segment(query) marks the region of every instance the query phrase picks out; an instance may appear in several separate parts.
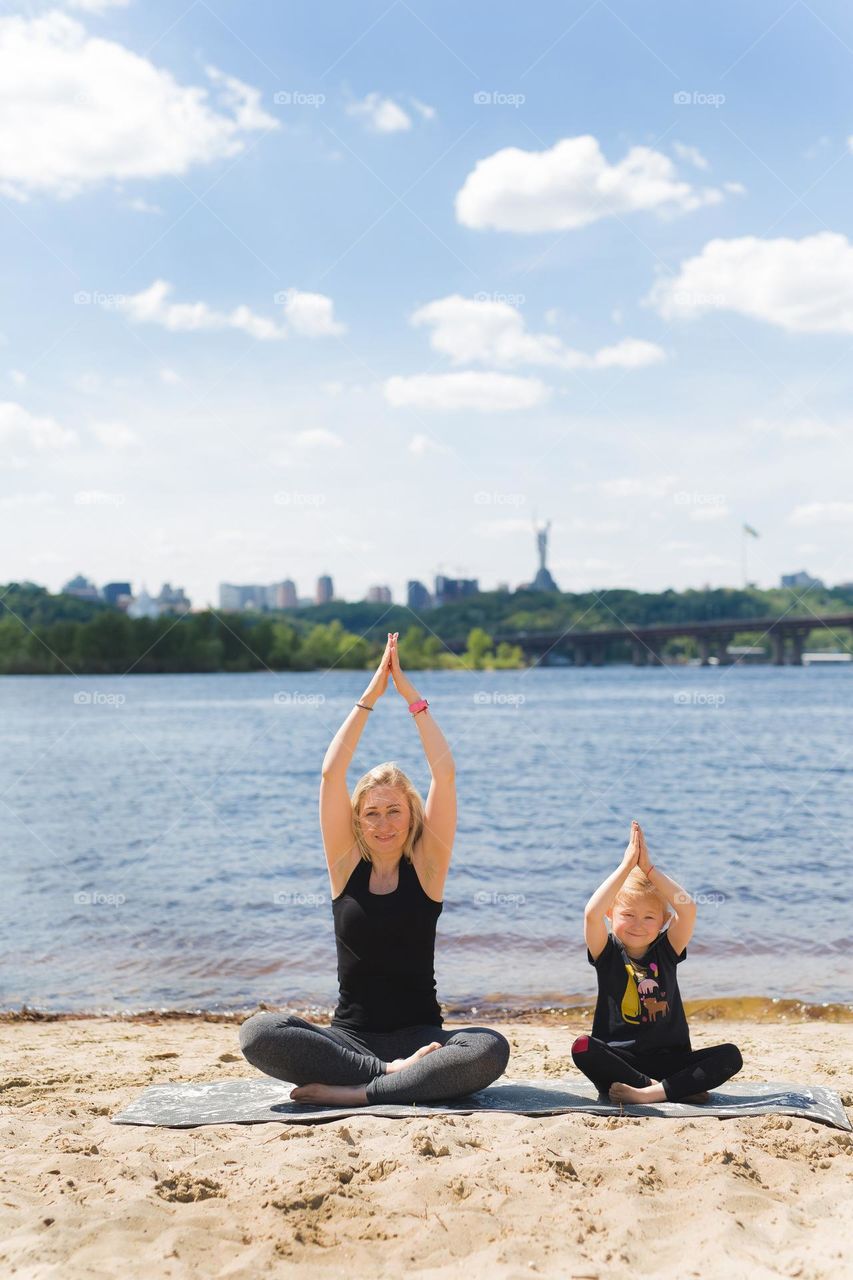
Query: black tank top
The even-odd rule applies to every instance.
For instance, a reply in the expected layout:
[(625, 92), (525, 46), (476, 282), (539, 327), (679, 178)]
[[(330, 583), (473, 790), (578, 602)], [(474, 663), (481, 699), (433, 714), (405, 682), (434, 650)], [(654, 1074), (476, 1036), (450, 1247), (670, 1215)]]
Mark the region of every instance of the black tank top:
[(368, 888), (372, 865), (361, 856), (341, 894), (332, 901), (338, 963), (339, 999), (331, 1024), (353, 1030), (388, 1031), (420, 1024), (442, 1026), (442, 1016), (436, 994), (434, 971), (434, 951), (436, 924), (444, 904), (431, 899), (422, 888), (413, 864), (405, 857), (400, 858), (397, 889), (388, 894), (373, 894)]

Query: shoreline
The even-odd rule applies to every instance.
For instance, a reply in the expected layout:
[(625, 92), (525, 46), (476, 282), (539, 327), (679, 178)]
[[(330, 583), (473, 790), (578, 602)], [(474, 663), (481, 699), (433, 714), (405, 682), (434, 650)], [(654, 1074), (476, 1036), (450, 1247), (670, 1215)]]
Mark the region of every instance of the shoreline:
[[(23, 1004), (19, 1009), (0, 1010), (0, 1024), (45, 1023), (64, 1021), (118, 1021), (131, 1023), (188, 1022), (239, 1024), (255, 1012), (264, 1011), (294, 1014), (319, 1024), (330, 1023), (334, 1007), (304, 1006), (260, 1002), (241, 1010), (146, 1008), (131, 1010), (48, 1010)], [(832, 1023), (853, 1023), (853, 1005), (839, 1002), (810, 1002), (780, 997), (741, 996), (688, 1000), (683, 1003), (689, 1023), (712, 1023), (720, 1020), (758, 1024), (827, 1022)], [(562, 1005), (501, 1004), (447, 1005), (442, 1007), (443, 1021), (458, 1024), (479, 1022), (552, 1026), (563, 1026), (568, 1020), (591, 1021), (595, 1005), (593, 1000)]]

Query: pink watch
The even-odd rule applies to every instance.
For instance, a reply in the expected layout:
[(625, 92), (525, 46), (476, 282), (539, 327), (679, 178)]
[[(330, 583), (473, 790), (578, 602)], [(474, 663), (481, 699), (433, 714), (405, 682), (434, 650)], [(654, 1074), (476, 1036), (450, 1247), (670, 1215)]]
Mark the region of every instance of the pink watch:
[(426, 699), (420, 699), (409, 704), (408, 709), (414, 715), (427, 708), (429, 704)]

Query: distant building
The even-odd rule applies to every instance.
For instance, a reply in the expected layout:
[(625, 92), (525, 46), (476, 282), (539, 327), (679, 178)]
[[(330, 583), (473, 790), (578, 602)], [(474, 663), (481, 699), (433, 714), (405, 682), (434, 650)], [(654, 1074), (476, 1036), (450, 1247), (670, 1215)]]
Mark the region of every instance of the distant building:
[(297, 590), (294, 581), (287, 579), (274, 585), (271, 589), (273, 601), (272, 607), (279, 610), (295, 608), (298, 604)]
[(224, 611), (258, 610), (263, 611), (269, 607), (268, 588), (262, 585), (240, 585), (221, 583), (219, 588), (220, 608)]
[(131, 601), (127, 609), (127, 615), (134, 619), (159, 617), (160, 609), (157, 603), (148, 593), (143, 584), (140, 594)]
[(368, 589), (366, 600), (371, 603), (375, 603), (388, 604), (392, 603), (392, 596), (390, 588), (386, 586), (373, 586)]
[(478, 580), (454, 579), (438, 574), (435, 578), (435, 600), (438, 605), (449, 603), (473, 596), (479, 593), (479, 587)]
[(97, 601), (101, 599), (101, 595), (96, 585), (79, 573), (62, 587), (62, 592), (85, 600)]
[(495, 589), (497, 593), (510, 593), (510, 586), (508, 582), (503, 581), (498, 583)]
[(130, 582), (113, 582), (105, 585), (102, 589), (102, 595), (105, 601), (113, 607), (126, 610), (133, 597)]
[(173, 588), (169, 582), (163, 584), (160, 593), (155, 602), (161, 614), (181, 615), (190, 611), (191, 601), (185, 594), (183, 588)]
[(433, 605), (433, 597), (427, 588), (418, 580), (409, 580), (407, 584), (407, 604), (410, 609), (430, 609)]
[(798, 588), (802, 589), (815, 587), (816, 588), (824, 588), (824, 584), (821, 580), (810, 575), (806, 570), (795, 573), (781, 576), (780, 584), (782, 588), (794, 589)]
[(328, 603), (334, 599), (332, 578), (328, 575), (321, 575), (317, 580), (316, 594), (315, 603), (319, 605)]

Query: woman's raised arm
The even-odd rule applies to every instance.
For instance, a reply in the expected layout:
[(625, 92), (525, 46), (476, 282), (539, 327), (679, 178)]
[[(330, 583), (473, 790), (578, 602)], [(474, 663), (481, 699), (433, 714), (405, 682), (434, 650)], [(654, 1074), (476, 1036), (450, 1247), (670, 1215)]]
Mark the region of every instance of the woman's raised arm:
[[(421, 880), (429, 895), (437, 900), (441, 900), (454, 842), (457, 822), (457, 805), (455, 775), (455, 764), (449, 744), (427, 708), (415, 713), (413, 717), (417, 725), (432, 777), (431, 784), (424, 808), (424, 827), (421, 839)], [(417, 689), (401, 670), (397, 649), (396, 636), (391, 636), (391, 674), (396, 688), (409, 705), (420, 700)]]
[(370, 712), (364, 707), (372, 707), (385, 691), (390, 673), (390, 658), (391, 640), (390, 633), (379, 665), (360, 701), (364, 706), (355, 705), (329, 745), (323, 761), (319, 800), (320, 822), (324, 848), (330, 876), (336, 863), (350, 851), (354, 843), (351, 803), (346, 780), (347, 771)]

